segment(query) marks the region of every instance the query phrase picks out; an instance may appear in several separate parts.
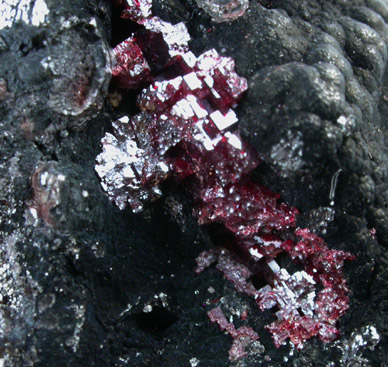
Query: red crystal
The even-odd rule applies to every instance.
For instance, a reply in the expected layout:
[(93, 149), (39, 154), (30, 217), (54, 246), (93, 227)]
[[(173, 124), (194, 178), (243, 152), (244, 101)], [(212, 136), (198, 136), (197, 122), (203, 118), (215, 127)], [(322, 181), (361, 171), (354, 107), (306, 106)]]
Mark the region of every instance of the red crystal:
[(143, 26), (145, 28), (134, 33), (131, 37), (121, 43), (114, 48), (114, 55), (116, 60), (116, 64), (112, 73), (120, 87), (130, 89), (135, 89), (152, 80), (152, 74), (158, 72), (169, 65), (173, 59), (182, 55), (188, 52), (188, 41), (191, 39), (183, 22), (173, 25), (160, 19), (160, 18), (151, 15), (152, 0), (115, 0), (114, 4), (124, 7), (122, 14), (122, 18), (129, 19)]
[[(183, 23), (173, 25), (151, 15), (152, 0), (116, 0), (124, 9), (122, 16), (140, 24), (144, 28), (113, 49), (117, 62), (112, 74), (120, 87), (131, 89), (150, 83), (138, 95), (137, 104), (141, 112), (133, 117), (124, 117), (113, 123), (113, 134), (107, 133), (102, 141), (103, 151), (97, 158), (96, 170), (109, 197), (120, 209), (128, 206), (135, 212), (141, 210), (145, 202), (161, 195), (159, 185), (169, 174), (178, 179), (190, 178), (194, 182), (192, 192), (199, 224), (220, 223), (234, 236), (233, 245), (239, 249), (233, 252), (224, 248), (203, 252), (198, 256), (196, 273), (200, 273), (213, 263), (237, 289), (253, 298), (261, 310), (274, 309), (276, 320), (266, 327), (272, 336), (277, 348), (288, 339), (299, 349), (308, 338), (317, 336), (326, 343), (340, 336), (335, 324), (348, 308), (347, 286), (341, 270), (345, 260), (353, 260), (353, 256), (346, 252), (329, 249), (323, 239), (306, 229), (294, 229), (298, 210), (280, 201), (280, 196), (251, 181), (250, 174), (259, 163), (256, 152), (240, 138), (239, 133), (231, 130), (238, 121), (233, 109), (247, 87), (247, 81), (235, 72), (233, 59), (221, 56), (214, 50), (210, 50), (197, 57), (188, 50), (189, 35)], [(243, 357), (249, 344), (259, 338), (251, 328), (243, 326), (236, 330), (234, 324), (228, 322), (221, 309), (218, 307), (208, 312), (209, 319), (232, 336), (233, 342), (229, 355), (231, 360)], [(292, 260), (304, 266), (304, 270), (290, 274), (278, 265), (276, 258), (281, 252), (289, 254)], [(252, 278), (259, 275), (267, 284), (258, 290), (254, 287)], [(320, 291), (315, 291), (318, 283), (324, 288)]]
[[(255, 299), (258, 306), (263, 310), (277, 308), (277, 320), (266, 327), (272, 335), (275, 344), (278, 348), (288, 338), (298, 348), (302, 348), (304, 341), (316, 335), (325, 342), (331, 341), (339, 336), (339, 332), (334, 325), (347, 309), (349, 300), (346, 294), (348, 290), (341, 270), (344, 259), (350, 259), (354, 257), (347, 253), (329, 250), (321, 238), (305, 230), (296, 229), (295, 233), (303, 236), (305, 254), (303, 263), (308, 265), (308, 257), (314, 262), (315, 257), (327, 253), (334, 256), (324, 257), (326, 268), (317, 268), (309, 274), (305, 271), (298, 271), (291, 275), (285, 269), (281, 269), (272, 257), (282, 251), (282, 247), (290, 251), (299, 251), (303, 248), (295, 246), (291, 240), (282, 242), (274, 235), (256, 236), (240, 243), (241, 248), (247, 252), (256, 263), (261, 262), (260, 270), (269, 284), (258, 290), (249, 281), (252, 274), (251, 270), (241, 262), (242, 260), (225, 250), (216, 252), (202, 253), (197, 260), (198, 267), (196, 271), (200, 272), (213, 263), (217, 262), (216, 268), (224, 273), (226, 279), (232, 282), (238, 291), (245, 293)], [(315, 290), (317, 281), (321, 283), (325, 288), (317, 294)], [(296, 261), (301, 261), (299, 256), (294, 256)], [(266, 245), (271, 247), (266, 254)], [(332, 255), (339, 252), (339, 256)], [(252, 243), (256, 240), (256, 246)], [(312, 269), (306, 265), (306, 269)], [(310, 244), (309, 240), (315, 242)]]
[(282, 203), (279, 204), (277, 195), (273, 194), (257, 185), (250, 183), (242, 185), (240, 184), (229, 185), (223, 188), (221, 185), (214, 186), (204, 190), (201, 196), (202, 202), (199, 211), (199, 223), (203, 224), (215, 221), (224, 223), (227, 228), (239, 237), (244, 237), (251, 236), (261, 231), (284, 230), (294, 225), (297, 212), (296, 208), (290, 208), (286, 205)]
[(151, 70), (140, 48), (134, 40), (132, 36), (117, 46), (113, 50), (116, 60), (116, 64), (112, 70), (112, 74), (116, 79), (120, 88), (135, 89), (141, 85), (152, 80), (151, 75)]
[[(180, 55), (187, 66), (191, 65), (191, 70), (196, 70), (170, 80), (156, 81), (141, 92), (138, 98), (138, 106), (143, 112), (131, 118), (124, 117), (114, 123), (114, 134), (107, 134), (102, 142), (104, 150), (98, 157), (96, 169), (102, 179), (104, 187), (108, 194), (121, 209), (127, 205), (136, 211), (141, 210), (143, 203), (159, 194), (158, 184), (173, 170), (180, 178), (195, 175), (203, 189), (212, 184), (225, 184), (237, 182), (258, 164), (253, 152), (238, 136), (225, 130), (238, 121), (232, 110), (227, 110), (223, 113), (213, 109), (207, 99), (210, 94), (209, 87), (200, 78), (200, 74), (206, 76), (208, 84), (211, 78), (210, 73), (218, 66), (214, 59), (210, 66), (190, 53)], [(142, 52), (132, 37), (115, 48), (119, 63), (115, 72), (120, 85), (135, 88), (145, 81), (150, 75), (149, 69), (143, 69), (139, 76), (129, 72), (137, 66), (132, 61), (138, 57), (143, 64), (145, 59), (140, 57)], [(236, 83), (245, 87), (245, 83), (233, 71), (231, 75), (232, 81), (228, 80), (228, 75), (223, 72), (225, 83), (232, 86)], [(165, 154), (176, 145), (181, 145), (182, 155), (172, 158)], [(214, 51), (206, 57), (213, 56), (217, 60), (225, 60)], [(239, 97), (243, 91), (235, 88), (234, 93), (235, 97)], [(233, 64), (227, 58), (226, 65), (230, 68)], [(206, 65), (206, 70), (200, 69), (201, 65)]]

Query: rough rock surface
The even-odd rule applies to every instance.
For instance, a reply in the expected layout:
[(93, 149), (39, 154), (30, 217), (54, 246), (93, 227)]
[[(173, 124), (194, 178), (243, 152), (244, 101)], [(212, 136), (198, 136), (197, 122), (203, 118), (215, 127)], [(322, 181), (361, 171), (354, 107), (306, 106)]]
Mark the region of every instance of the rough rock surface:
[[(164, 198), (149, 206), (144, 213), (135, 215), (112, 206), (104, 194), (94, 171), (95, 158), (100, 149), (99, 142), (113, 119), (134, 111), (134, 93), (123, 93), (121, 106), (116, 109), (114, 89), (106, 99), (111, 67), (111, 47), (132, 33), (113, 11), (113, 18), (108, 1), (97, 0), (45, 1), (48, 11), (42, 19), (33, 16), (37, 1), (19, 1), (16, 14), (5, 15), (15, 1), (6, 0), (0, 14), (8, 23), (0, 32), (0, 364), (8, 366), (230, 366), (388, 366), (386, 351), (388, 347), (388, 199), (387, 120), (388, 114), (387, 43), (388, 3), (382, 0), (348, 1), (299, 0), (251, 1), (245, 15), (230, 23), (216, 23), (191, 0), (154, 1), (154, 13), (173, 22), (185, 20), (193, 39), (191, 47), (197, 54), (214, 47), (222, 54), (235, 58), (237, 72), (248, 79), (249, 90), (237, 110), (243, 133), (260, 154), (264, 163), (255, 171), (255, 179), (282, 195), (284, 201), (299, 208), (301, 225), (315, 229), (333, 248), (353, 252), (358, 258), (344, 268), (352, 294), (350, 308), (340, 322), (341, 339), (327, 346), (315, 339), (307, 342), (303, 350), (295, 351), (288, 344), (276, 350), (264, 326), (275, 319), (271, 311), (261, 312), (249, 298), (240, 294), (213, 268), (196, 276), (193, 271), (197, 254), (221, 239), (215, 227), (209, 231), (198, 226), (183, 188), (173, 190), (166, 182)], [(232, 340), (207, 320), (206, 311), (219, 305), (238, 328), (239, 312), (248, 310), (247, 322), (261, 337), (244, 359), (228, 362), (228, 353)]]

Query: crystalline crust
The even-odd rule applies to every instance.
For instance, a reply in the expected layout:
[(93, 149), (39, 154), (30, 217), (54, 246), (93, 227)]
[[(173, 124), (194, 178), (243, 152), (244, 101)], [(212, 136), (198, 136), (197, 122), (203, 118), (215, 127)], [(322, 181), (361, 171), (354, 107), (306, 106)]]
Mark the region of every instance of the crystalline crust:
[[(295, 229), (298, 210), (279, 201), (280, 197), (250, 180), (250, 173), (259, 163), (255, 151), (244, 142), (236, 131), (232, 131), (238, 120), (233, 108), (247, 88), (247, 81), (235, 72), (233, 59), (219, 55), (216, 50), (210, 50), (197, 57), (188, 48), (189, 35), (183, 23), (173, 25), (151, 15), (152, 0), (117, 0), (124, 9), (122, 16), (142, 25), (143, 29), (115, 47), (116, 65), (112, 73), (119, 86), (128, 89), (143, 88), (136, 99), (141, 112), (131, 117), (125, 116), (114, 122), (112, 133), (107, 133), (102, 140), (102, 152), (97, 156), (96, 170), (110, 199), (121, 209), (128, 206), (135, 212), (142, 210), (144, 203), (161, 195), (159, 184), (169, 175), (181, 180), (188, 177), (196, 184), (192, 194), (197, 205), (195, 211), (199, 224), (220, 223), (234, 236), (234, 246), (238, 247), (239, 255), (223, 248), (203, 252), (198, 256), (196, 273), (200, 273), (213, 263), (237, 289), (253, 298), (261, 310), (276, 308), (276, 320), (266, 327), (278, 348), (288, 339), (298, 348), (302, 348), (305, 341), (316, 335), (326, 343), (340, 336), (335, 324), (348, 308), (348, 289), (342, 274), (343, 261), (354, 259), (350, 253), (329, 249), (323, 240), (306, 229)], [(248, 345), (259, 338), (250, 327), (243, 326), (236, 330), (233, 324), (227, 321), (221, 309), (218, 307), (208, 312), (209, 319), (234, 338), (229, 359), (234, 360), (244, 356)], [(290, 274), (278, 265), (276, 258), (280, 253), (287, 253), (292, 260), (303, 265), (304, 270)], [(198, 1), (201, 6), (220, 9), (224, 5), (233, 13), (235, 9), (245, 10), (245, 1)], [(257, 276), (263, 278), (267, 284), (257, 290), (251, 279)], [(323, 290), (316, 291), (318, 284)]]

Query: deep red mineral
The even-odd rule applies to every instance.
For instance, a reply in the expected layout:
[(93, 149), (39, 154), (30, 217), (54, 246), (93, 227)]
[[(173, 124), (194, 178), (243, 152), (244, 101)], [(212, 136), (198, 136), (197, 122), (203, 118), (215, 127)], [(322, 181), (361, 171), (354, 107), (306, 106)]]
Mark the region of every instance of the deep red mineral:
[[(140, 211), (146, 201), (161, 195), (159, 183), (171, 174), (179, 180), (190, 176), (198, 184), (192, 194), (197, 206), (195, 210), (199, 224), (220, 223), (234, 235), (234, 246), (239, 248), (240, 257), (225, 248), (201, 253), (197, 259), (199, 273), (213, 263), (238, 290), (251, 296), (262, 310), (275, 308), (277, 320), (267, 326), (277, 348), (288, 338), (299, 349), (305, 341), (315, 335), (327, 343), (340, 335), (335, 324), (348, 308), (347, 286), (341, 272), (344, 262), (354, 257), (348, 253), (329, 249), (322, 239), (306, 229), (294, 229), (298, 210), (279, 201), (280, 197), (267, 189), (250, 181), (250, 173), (259, 163), (255, 151), (242, 140), (238, 133), (232, 130), (237, 122), (237, 116), (232, 109), (247, 89), (247, 81), (234, 72), (234, 61), (211, 50), (197, 57), (188, 48), (189, 35), (183, 23), (173, 25), (151, 15), (151, 0), (119, 0), (120, 5), (124, 7), (122, 16), (145, 27), (114, 48), (116, 63), (113, 74), (120, 87), (132, 89), (150, 84), (140, 92), (137, 101), (140, 113), (132, 117), (125, 116), (113, 123), (113, 134), (107, 133), (102, 141), (103, 151), (97, 158), (96, 170), (109, 197), (122, 209), (128, 206), (135, 212)], [(229, 358), (233, 360), (245, 356), (245, 346), (259, 338), (250, 327), (241, 327), (236, 330), (233, 324), (228, 323), (221, 309), (215, 308), (207, 313), (211, 321), (215, 322), (234, 339)], [(276, 257), (283, 252), (304, 266), (304, 270), (290, 274), (276, 263)], [(249, 279), (259, 269), (268, 284), (260, 289), (255, 288)], [(181, 153), (168, 154), (172, 148)], [(317, 293), (318, 283), (322, 289)]]
[(149, 65), (144, 56), (142, 51), (134, 39), (131, 37), (126, 40), (115, 47), (113, 51), (115, 56), (116, 62), (112, 72), (113, 75), (116, 79), (120, 87), (130, 89), (136, 89), (141, 85), (151, 80), (151, 70)]

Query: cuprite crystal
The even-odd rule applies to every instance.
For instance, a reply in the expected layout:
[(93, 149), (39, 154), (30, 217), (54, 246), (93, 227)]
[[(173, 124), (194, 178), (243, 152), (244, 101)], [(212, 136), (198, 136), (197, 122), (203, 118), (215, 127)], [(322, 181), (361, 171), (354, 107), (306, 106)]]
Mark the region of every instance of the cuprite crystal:
[(201, 195), (202, 202), (199, 211), (199, 223), (204, 224), (215, 221), (224, 223), (225, 227), (234, 233), (239, 237), (244, 237), (253, 235), (261, 231), (283, 230), (293, 225), (295, 221), (295, 217), (297, 210), (277, 201), (277, 195), (273, 194), (257, 185), (250, 183), (230, 185), (223, 187), (220, 185), (207, 188)]
[(113, 51), (116, 61), (116, 63), (112, 71), (112, 74), (117, 81), (120, 87), (128, 89), (136, 89), (141, 85), (152, 80), (151, 77), (151, 70), (149, 65), (145, 58), (141, 49), (132, 37), (130, 37), (115, 47)]
[(190, 37), (186, 27), (184, 23), (172, 24), (152, 15), (151, 11), (152, 5), (152, 0), (121, 0), (114, 3), (123, 7), (122, 18), (128, 19), (141, 25), (144, 28), (136, 32), (130, 37), (119, 44), (114, 49), (114, 53), (116, 64), (112, 73), (120, 87), (130, 89), (136, 89), (153, 80), (152, 76), (168, 65), (172, 58), (177, 57), (189, 51), (188, 44)]
[[(238, 100), (247, 88), (246, 80), (235, 73), (233, 59), (221, 57), (214, 49), (197, 58), (190, 52), (183, 52), (185, 46), (183, 40), (173, 51), (183, 47), (178, 57), (170, 55), (158, 67), (169, 60), (168, 68), (173, 68), (177, 63), (177, 69), (187, 73), (165, 80), (157, 80), (141, 91), (137, 99), (137, 104), (142, 112), (131, 118), (125, 116), (113, 123), (113, 135), (108, 132), (102, 141), (103, 151), (97, 158), (96, 169), (109, 196), (121, 209), (128, 205), (135, 211), (141, 210), (145, 202), (160, 195), (159, 184), (173, 171), (181, 178), (194, 174), (203, 189), (217, 182), (223, 185), (236, 182), (249, 173), (257, 164), (253, 150), (243, 142), (237, 134), (226, 131), (238, 121), (236, 115), (230, 107)], [(119, 86), (130, 89), (136, 88), (152, 79), (152, 71), (147, 62), (151, 57), (154, 67), (157, 57), (143, 55), (145, 48), (140, 47), (137, 33), (114, 48), (117, 63), (113, 72)], [(182, 149), (182, 156), (169, 157), (167, 153), (170, 149), (179, 145)], [(170, 35), (169, 45), (175, 45)], [(224, 102), (217, 101), (224, 95)], [(218, 110), (217, 106), (223, 106), (222, 111)], [(159, 36), (163, 33), (153, 32)]]
[[(265, 253), (263, 249), (264, 240), (256, 235), (257, 247), (250, 246), (240, 247), (248, 252), (254, 262), (246, 261), (224, 249), (217, 251), (213, 250), (202, 252), (197, 259), (197, 274), (213, 263), (217, 261), (216, 269), (220, 270), (228, 280), (234, 284), (236, 290), (246, 294), (254, 299), (261, 310), (276, 309), (277, 320), (266, 327), (272, 336), (276, 347), (280, 347), (288, 338), (299, 349), (303, 347), (303, 343), (308, 339), (317, 335), (322, 341), (327, 342), (334, 340), (339, 336), (339, 331), (335, 325), (338, 320), (348, 308), (347, 286), (342, 274), (343, 259), (351, 260), (354, 256), (340, 251), (340, 259), (330, 261), (327, 265), (332, 266), (331, 271), (313, 269), (303, 262), (307, 269), (290, 274), (287, 270), (279, 266), (275, 259), (281, 248), (290, 246), (290, 241), (285, 241), (280, 244), (276, 237), (267, 237), (266, 242), (271, 244), (272, 249), (277, 248), (276, 252)], [(268, 284), (257, 290), (250, 281), (254, 271), (259, 271), (266, 280)], [(329, 251), (323, 241), (318, 236), (310, 235), (320, 244), (320, 248), (325, 252)], [(295, 232), (303, 235), (309, 235), (308, 230), (297, 229)], [(320, 292), (316, 291), (317, 283), (321, 283), (324, 288)], [(330, 278), (330, 285), (326, 282), (325, 277)], [(258, 261), (260, 266), (255, 265)]]
[[(317, 336), (326, 343), (340, 336), (335, 324), (348, 308), (348, 289), (342, 274), (343, 261), (354, 259), (350, 253), (329, 249), (323, 239), (306, 229), (295, 228), (298, 210), (281, 202), (279, 195), (250, 180), (250, 174), (260, 163), (255, 150), (242, 140), (235, 128), (238, 120), (233, 109), (247, 88), (247, 81), (235, 72), (233, 59), (221, 56), (213, 49), (197, 57), (188, 49), (189, 36), (184, 23), (173, 25), (151, 15), (151, 0), (119, 0), (119, 4), (124, 8), (122, 16), (140, 24), (143, 28), (115, 48), (116, 65), (112, 73), (119, 86), (129, 89), (143, 87), (137, 98), (138, 114), (131, 117), (125, 116), (113, 123), (113, 130), (102, 139), (102, 151), (97, 158), (96, 170), (110, 199), (121, 209), (128, 206), (135, 212), (142, 210), (144, 203), (161, 195), (160, 184), (168, 175), (180, 180), (190, 177), (194, 184), (191, 192), (199, 224), (221, 223), (233, 238), (225, 247), (202, 252), (198, 257), (196, 273), (200, 273), (213, 263), (235, 287), (239, 291), (251, 297), (262, 310), (275, 309), (276, 320), (266, 327), (278, 348), (288, 339), (299, 349), (308, 338)], [(247, 346), (259, 337), (250, 327), (243, 326), (236, 330), (233, 324), (228, 322), (220, 307), (208, 311), (208, 317), (234, 338), (229, 359), (234, 360), (245, 356)], [(224, 6), (232, 12), (223, 14), (227, 17), (245, 9), (247, 1), (212, 1), (200, 1), (204, 8), (208, 5), (218, 9)], [(293, 261), (302, 265), (304, 269), (291, 274), (278, 264), (277, 257), (281, 253), (289, 255)], [(257, 289), (251, 279), (259, 274), (266, 284)]]

